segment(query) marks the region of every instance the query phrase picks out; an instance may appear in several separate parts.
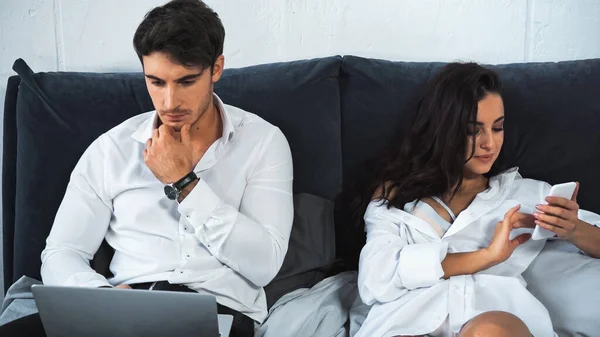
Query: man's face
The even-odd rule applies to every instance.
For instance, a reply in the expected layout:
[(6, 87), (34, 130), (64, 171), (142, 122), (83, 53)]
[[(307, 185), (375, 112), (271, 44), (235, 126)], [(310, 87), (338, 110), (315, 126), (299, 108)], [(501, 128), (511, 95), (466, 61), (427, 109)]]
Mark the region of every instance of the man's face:
[(200, 119), (211, 105), (213, 100), (213, 85), (221, 77), (223, 62), (223, 56), (219, 57), (211, 73), (211, 68), (193, 67), (187, 67), (172, 61), (166, 53), (160, 52), (155, 52), (143, 57), (143, 65), (147, 88), (162, 123), (179, 131), (184, 124), (194, 124)]

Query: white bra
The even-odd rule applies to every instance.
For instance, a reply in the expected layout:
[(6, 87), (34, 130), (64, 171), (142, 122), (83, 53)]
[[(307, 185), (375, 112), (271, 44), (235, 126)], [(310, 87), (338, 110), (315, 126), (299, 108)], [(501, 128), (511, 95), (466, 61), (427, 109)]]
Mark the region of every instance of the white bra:
[(451, 218), (453, 222), (456, 220), (456, 217), (452, 211), (449, 206), (448, 206), (439, 198), (435, 196), (433, 196), (432, 199), (433, 199), (437, 202), (447, 211)]

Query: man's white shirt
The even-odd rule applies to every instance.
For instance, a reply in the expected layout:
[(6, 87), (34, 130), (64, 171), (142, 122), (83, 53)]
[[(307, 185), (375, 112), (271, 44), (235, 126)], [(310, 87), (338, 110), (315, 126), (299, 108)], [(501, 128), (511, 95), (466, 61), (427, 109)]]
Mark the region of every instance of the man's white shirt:
[[(293, 220), (293, 173), (291, 152), (286, 138), (279, 129), (255, 115), (235, 107), (226, 105), (215, 94), (215, 101), (223, 119), (223, 136), (211, 145), (194, 170), (200, 178), (199, 182), (180, 204), (166, 197), (163, 183), (158, 180), (144, 162), (142, 154), (156, 124), (157, 116), (155, 112), (144, 113), (127, 120), (96, 139), (83, 154), (73, 171), (63, 200), (58, 211), (42, 257), (41, 275), (44, 283), (50, 285), (81, 286), (93, 287), (167, 280), (174, 284), (182, 284), (199, 292), (215, 295), (218, 302), (261, 322), (267, 315), (266, 299), (263, 287), (274, 278), (282, 264), (286, 253)], [(109, 267), (114, 276), (107, 279), (90, 268), (90, 262), (104, 238), (116, 251)]]

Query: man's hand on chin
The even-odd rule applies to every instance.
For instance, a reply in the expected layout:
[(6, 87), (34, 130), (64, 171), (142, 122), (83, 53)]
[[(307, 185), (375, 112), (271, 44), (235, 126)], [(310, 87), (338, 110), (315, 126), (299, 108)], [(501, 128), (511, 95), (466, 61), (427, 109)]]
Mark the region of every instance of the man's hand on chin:
[(174, 129), (164, 124), (154, 130), (152, 138), (148, 139), (146, 144), (146, 148), (143, 153), (144, 160), (146, 164), (158, 179), (165, 184), (172, 184), (191, 172), (198, 161), (197, 158), (202, 156), (195, 155), (193, 146), (190, 136), (190, 125), (183, 125), (180, 133), (176, 133)]

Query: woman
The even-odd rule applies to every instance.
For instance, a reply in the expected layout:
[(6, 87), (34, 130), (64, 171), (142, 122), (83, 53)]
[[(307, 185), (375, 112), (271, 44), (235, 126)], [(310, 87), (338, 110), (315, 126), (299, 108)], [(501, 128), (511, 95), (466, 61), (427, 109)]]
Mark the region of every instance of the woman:
[(600, 257), (600, 222), (600, 216), (580, 210), (575, 200), (577, 190), (571, 200), (547, 196), (551, 186), (544, 182), (522, 178), (515, 167), (501, 172), (498, 161), (504, 140), (504, 113), (501, 84), (497, 74), (476, 64), (453, 63), (448, 65), (430, 82), (409, 130), (400, 145), (384, 161), (366, 192), (362, 205), (367, 241), (361, 252), (358, 282), (361, 300), (371, 308), (356, 337), (401, 336), (528, 336), (543, 337), (555, 335), (547, 310), (526, 288), (521, 275), (544, 246), (546, 240), (530, 240), (532, 229), (536, 224), (555, 233), (559, 239), (568, 240), (585, 253), (596, 258)]

